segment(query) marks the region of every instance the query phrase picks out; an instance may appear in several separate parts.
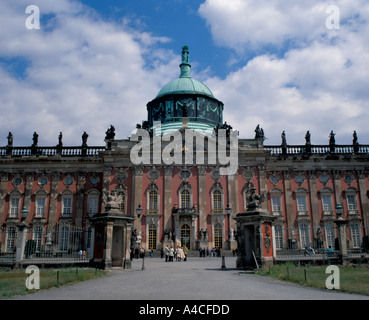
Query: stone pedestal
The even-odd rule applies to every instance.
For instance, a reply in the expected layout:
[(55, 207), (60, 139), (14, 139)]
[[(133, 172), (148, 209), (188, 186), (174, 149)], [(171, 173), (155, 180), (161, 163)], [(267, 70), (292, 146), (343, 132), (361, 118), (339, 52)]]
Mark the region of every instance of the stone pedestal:
[(346, 257), (348, 257), (347, 244), (347, 226), (348, 220), (345, 219), (341, 217), (333, 221), (336, 223), (336, 224), (338, 228), (338, 233), (339, 247), (340, 253), (342, 260), (343, 263)]
[(260, 209), (259, 209), (237, 214), (234, 219), (237, 224), (237, 229), (236, 234), (238, 250), (237, 251), (237, 256), (236, 267), (242, 269), (253, 269), (259, 266), (267, 264), (273, 264), (273, 252), (272, 229), (273, 222), (276, 218), (271, 214)]
[(117, 267), (125, 269), (131, 269), (130, 253), (132, 226), (135, 218), (130, 216), (122, 215), (118, 209), (108, 209), (107, 211), (101, 214), (97, 214), (89, 220), (95, 226), (94, 247), (94, 252), (92, 264), (103, 269), (109, 269), (113, 267)]

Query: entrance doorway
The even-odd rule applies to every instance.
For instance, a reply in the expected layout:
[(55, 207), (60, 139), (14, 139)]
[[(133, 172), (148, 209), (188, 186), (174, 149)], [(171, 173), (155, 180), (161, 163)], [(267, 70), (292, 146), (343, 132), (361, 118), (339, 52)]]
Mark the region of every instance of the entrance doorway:
[(185, 246), (189, 249), (191, 249), (191, 230), (189, 225), (185, 224), (183, 226), (182, 224), (180, 236), (181, 246)]

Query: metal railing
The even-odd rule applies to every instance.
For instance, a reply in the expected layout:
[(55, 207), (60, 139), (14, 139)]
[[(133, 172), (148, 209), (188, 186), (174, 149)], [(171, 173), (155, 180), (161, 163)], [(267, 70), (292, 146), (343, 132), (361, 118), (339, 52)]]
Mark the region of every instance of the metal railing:
[(88, 262), (91, 257), (91, 250), (89, 241), (91, 240), (91, 234), (87, 231), (67, 223), (57, 223), (57, 224), (45, 227), (37, 227), (30, 229), (25, 232), (26, 241), (25, 242), (24, 254), (22, 264), (64, 264), (68, 263), (73, 264), (84, 262)]
[[(341, 252), (339, 247), (338, 232), (338, 228), (334, 225), (330, 226), (315, 228), (308, 227), (298, 228), (275, 228), (275, 256), (276, 260), (320, 260), (338, 257)], [(369, 257), (369, 229), (358, 225), (347, 225), (346, 234), (347, 254), (349, 258), (358, 257)]]
[(29, 229), (25, 228), (21, 230), (16, 227), (10, 227), (0, 230), (0, 265), (29, 265), (33, 264), (40, 265), (49, 265), (70, 264), (72, 265), (84, 263), (88, 263), (92, 256), (93, 245), (92, 240), (91, 229), (87, 230), (76, 227), (68, 223), (57, 223), (53, 225), (37, 226)]

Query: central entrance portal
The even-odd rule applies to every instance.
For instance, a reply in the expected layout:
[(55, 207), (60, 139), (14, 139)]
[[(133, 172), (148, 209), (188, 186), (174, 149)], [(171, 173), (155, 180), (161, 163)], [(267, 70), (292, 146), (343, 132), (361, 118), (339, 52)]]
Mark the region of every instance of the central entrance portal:
[(185, 246), (189, 249), (191, 249), (191, 230), (189, 225), (185, 224), (181, 227), (181, 232), (180, 236), (181, 246)]

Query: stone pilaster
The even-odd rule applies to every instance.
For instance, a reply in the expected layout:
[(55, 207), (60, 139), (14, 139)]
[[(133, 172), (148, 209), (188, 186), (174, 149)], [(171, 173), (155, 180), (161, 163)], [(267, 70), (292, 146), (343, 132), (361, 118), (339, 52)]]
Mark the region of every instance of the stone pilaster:
[(284, 191), (286, 207), (287, 228), (292, 228), (294, 225), (294, 221), (293, 200), (292, 196), (291, 177), (291, 172), (289, 171), (285, 171), (283, 172), (284, 180)]
[[(26, 176), (25, 189), (24, 194), (24, 198), (23, 207), (24, 205), (27, 209), (29, 213), (30, 213), (31, 209), (31, 207), (32, 201), (31, 203), (32, 197), (32, 187), (34, 180), (34, 173), (26, 173), (25, 178)], [(29, 214), (25, 221), (27, 223), (31, 222), (30, 221), (30, 214)], [(21, 210), (23, 209), (21, 208), (20, 208)]]
[(8, 178), (8, 173), (1, 173), (0, 176), (0, 223), (2, 223), (5, 219), (6, 218), (5, 205), (6, 189)]
[(333, 179), (334, 184), (334, 188), (335, 198), (336, 203), (333, 205), (335, 206), (339, 203), (343, 204), (343, 199), (341, 181), (341, 175), (340, 171), (336, 170), (333, 171), (333, 175), (334, 181)]
[(85, 180), (86, 174), (83, 172), (79, 172), (77, 176), (78, 176), (77, 186), (76, 195), (76, 209), (75, 224), (77, 227), (81, 227), (82, 225), (83, 214), (84, 202), (84, 192)]
[(313, 227), (315, 231), (320, 225), (320, 217), (318, 200), (318, 196), (316, 182), (316, 172), (312, 170), (308, 172), (309, 178), (309, 191), (311, 207), (312, 219), (312, 223), (313, 221), (312, 227)]
[(369, 209), (367, 193), (366, 185), (365, 180), (365, 172), (364, 170), (360, 170), (359, 172), (358, 170), (358, 180), (360, 192), (360, 199), (362, 211), (362, 213), (364, 221), (364, 225), (367, 229), (369, 226)]
[(58, 185), (60, 178), (60, 173), (58, 172), (55, 172), (51, 173), (51, 178), (52, 178), (50, 190), (49, 204), (48, 217), (45, 217), (47, 220), (49, 224), (54, 224), (56, 221), (57, 208), (58, 192)]
[[(145, 204), (142, 203), (142, 195), (143, 189), (142, 191), (143, 175), (143, 167), (134, 167), (133, 170), (133, 184), (132, 182), (133, 190), (133, 208), (132, 206), (133, 213), (133, 217), (136, 217), (136, 210), (140, 204), (143, 209)], [(137, 229), (137, 231), (141, 231), (141, 219), (135, 219), (133, 229)]]
[(173, 206), (172, 199), (172, 177), (173, 167), (171, 166), (165, 166), (164, 169), (165, 176), (164, 177), (164, 203), (163, 224), (163, 231), (166, 230), (171, 230), (172, 228), (172, 210)]
[[(267, 178), (266, 180), (267, 175), (266, 172), (265, 167), (261, 166), (258, 168), (259, 174), (259, 181), (260, 191), (260, 195), (265, 195), (266, 198), (267, 196)], [(272, 210), (268, 210), (268, 201), (263, 201), (261, 204), (261, 209), (266, 211), (268, 212)]]
[(204, 229), (202, 230), (207, 230), (207, 219), (206, 198), (206, 171), (207, 167), (205, 166), (198, 166), (198, 175), (199, 201), (198, 205), (199, 215), (199, 230)]

